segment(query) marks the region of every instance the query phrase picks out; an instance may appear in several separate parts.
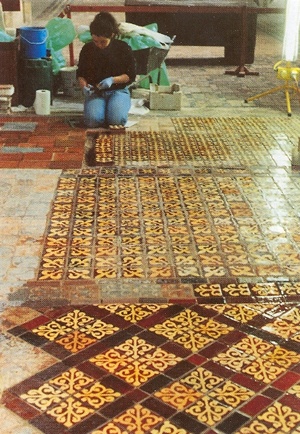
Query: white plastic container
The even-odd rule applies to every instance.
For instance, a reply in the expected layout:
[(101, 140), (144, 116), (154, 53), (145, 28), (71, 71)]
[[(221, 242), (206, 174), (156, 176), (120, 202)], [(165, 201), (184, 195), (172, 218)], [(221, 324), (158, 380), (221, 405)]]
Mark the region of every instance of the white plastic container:
[(13, 85), (5, 84), (0, 84), (0, 96), (11, 96), (13, 95), (15, 90)]
[(163, 86), (155, 84), (150, 84), (150, 109), (155, 110), (181, 110), (181, 106), (182, 94), (179, 84), (174, 84), (170, 86)]

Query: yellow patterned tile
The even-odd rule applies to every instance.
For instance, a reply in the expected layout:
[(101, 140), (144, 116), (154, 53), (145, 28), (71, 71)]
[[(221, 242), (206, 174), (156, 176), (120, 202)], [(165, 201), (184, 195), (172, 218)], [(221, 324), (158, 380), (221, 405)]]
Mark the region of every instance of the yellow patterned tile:
[(251, 266), (244, 265), (240, 265), (238, 266), (229, 266), (229, 271), (232, 275), (233, 276), (238, 277), (236, 276), (241, 276), (254, 277), (256, 274), (253, 270)]
[(290, 338), (297, 333), (300, 329), (300, 325), (294, 324), (290, 321), (286, 321), (282, 319), (276, 319), (276, 320), (270, 323), (269, 323), (262, 327), (265, 330), (276, 335), (283, 337), (284, 339), (288, 339)]
[(97, 306), (101, 309), (102, 308), (120, 316), (126, 320), (131, 322), (136, 323), (141, 320), (159, 311), (159, 310), (167, 308), (170, 305), (166, 304), (152, 304), (111, 304), (103, 306), (101, 305)]
[(300, 355), (293, 351), (290, 351), (283, 348), (279, 346), (275, 346), (274, 348), (262, 355), (262, 359), (265, 361), (270, 362), (271, 364), (279, 366), (288, 369), (291, 365), (296, 364), (300, 362)]
[(254, 420), (250, 425), (246, 427), (242, 427), (240, 430), (236, 431), (236, 434), (275, 434), (276, 432), (272, 426), (271, 427), (266, 425), (262, 423), (257, 420)]
[(133, 266), (131, 268), (130, 264), (129, 266), (123, 266), (122, 269), (122, 277), (127, 278), (142, 278), (146, 277), (145, 274), (143, 267), (139, 267)]
[(212, 359), (216, 362), (223, 366), (228, 367), (235, 371), (240, 372), (244, 370), (251, 362), (255, 360), (255, 358), (232, 347), (233, 348), (229, 348), (226, 352), (220, 353)]
[(186, 235), (180, 235), (172, 234), (171, 237), (172, 243), (177, 244), (175, 243), (190, 244), (190, 237)]
[(217, 244), (198, 244), (197, 247), (199, 254), (199, 255), (210, 254), (214, 254), (218, 253), (219, 249)]
[(38, 278), (38, 280), (45, 280), (54, 281), (61, 280), (63, 276), (63, 269), (55, 270), (47, 269), (45, 270), (41, 269)]
[(174, 276), (174, 273), (172, 268), (170, 267), (160, 267), (150, 266), (149, 269), (149, 277), (152, 278), (169, 278)]
[(195, 277), (202, 277), (201, 269), (200, 271), (197, 266), (186, 265), (181, 263), (181, 264), (176, 266), (177, 273), (179, 277), (186, 277), (190, 276)]
[(208, 297), (217, 296), (221, 296), (222, 294), (221, 288), (219, 284), (202, 284), (194, 288), (195, 293), (202, 297)]
[(291, 283), (287, 282), (289, 283), (284, 283), (281, 285), (281, 289), (284, 294), (289, 295), (300, 295), (300, 282)]
[(234, 345), (235, 348), (251, 356), (256, 357), (260, 357), (273, 348), (273, 345), (259, 338), (249, 335), (248, 336), (241, 340), (241, 341)]
[(288, 393), (295, 395), (296, 397), (300, 399), (300, 385), (299, 383), (294, 385), (288, 389)]
[(84, 258), (78, 257), (71, 257), (68, 266), (73, 269), (80, 268), (90, 268), (91, 264), (91, 257), (82, 257)]
[(232, 266), (232, 265), (236, 264), (247, 265), (249, 262), (248, 256), (245, 254), (238, 254), (234, 255), (230, 254), (227, 254), (226, 259), (227, 263)]
[(96, 266), (94, 273), (94, 277), (97, 279), (107, 278), (112, 279), (116, 278), (118, 276), (117, 271), (115, 268), (103, 267), (104, 268), (99, 267), (97, 268)]
[(230, 326), (225, 325), (227, 324), (220, 323), (212, 319), (208, 319), (198, 325), (197, 330), (197, 332), (210, 337), (214, 339), (218, 339), (223, 335), (225, 335), (234, 330), (234, 328)]
[(185, 377), (180, 381), (185, 384), (202, 393), (205, 393), (209, 391), (219, 384), (223, 382), (223, 378), (222, 378), (203, 368), (199, 367), (190, 374)]
[(227, 275), (227, 271), (225, 267), (219, 266), (204, 266), (203, 269), (203, 276), (207, 278), (214, 277), (224, 277)]
[(32, 330), (32, 332), (49, 340), (50, 341), (55, 341), (62, 345), (71, 352), (77, 352), (89, 345), (97, 340), (101, 339), (107, 335), (113, 334), (118, 328), (110, 324), (108, 324), (98, 319), (96, 320), (78, 309), (75, 309), (66, 315), (48, 323), (42, 325)]
[(184, 346), (185, 348), (195, 352), (202, 348), (215, 339), (230, 332), (233, 328), (217, 322), (211, 319), (207, 320), (196, 313), (189, 309), (186, 309), (178, 315), (165, 321), (164, 323), (156, 325), (149, 330), (164, 336)]
[(122, 259), (122, 266), (125, 268), (130, 267), (139, 267), (143, 268), (143, 257), (139, 256), (136, 256), (134, 257), (130, 255), (131, 256), (123, 256)]
[(274, 402), (274, 404), (267, 409), (264, 413), (258, 416), (258, 420), (272, 425), (273, 429), (275, 429), (274, 433), (275, 432), (291, 433), (293, 429), (300, 421), (300, 416), (299, 412), (295, 412), (289, 407), (278, 402)]
[(144, 340), (134, 336), (118, 346), (109, 350), (90, 359), (90, 362), (105, 369), (109, 372), (114, 374), (122, 378), (130, 384), (137, 387), (147, 381), (154, 376), (168, 368), (168, 367), (176, 365), (181, 359), (173, 354), (167, 352), (148, 343)]
[(85, 419), (96, 410), (108, 402), (112, 402), (121, 394), (111, 389), (105, 387), (80, 371), (75, 368), (71, 368), (43, 385), (38, 389), (31, 389), (25, 394), (21, 395), (22, 399), (42, 410), (55, 419), (57, 423), (69, 428)]
[(246, 323), (251, 320), (259, 314), (259, 313), (252, 309), (251, 305), (244, 305), (238, 304), (236, 305), (227, 305), (224, 311), (224, 315), (225, 315), (241, 323)]
[(62, 325), (57, 321), (52, 321), (48, 323), (32, 330), (32, 332), (49, 340), (50, 341), (55, 341), (58, 337), (63, 336), (64, 336), (72, 330), (72, 328), (66, 325)]
[(179, 428), (172, 424), (168, 421), (165, 421), (162, 426), (158, 429), (156, 429), (152, 430), (150, 434), (188, 434), (188, 432), (186, 430)]
[(219, 313), (223, 313), (225, 311), (226, 307), (226, 305), (224, 304), (208, 304), (203, 306), (207, 307), (206, 308), (206, 309), (210, 309), (215, 311)]
[(248, 284), (242, 283), (238, 284), (229, 284), (224, 287), (223, 288), (223, 292), (228, 295), (231, 296), (246, 296), (251, 294)]
[[(257, 273), (258, 275), (266, 278), (270, 276), (282, 276), (283, 272), (281, 268), (281, 266), (275, 264), (269, 265), (262, 265), (258, 264), (257, 266), (256, 264)], [(263, 294), (266, 295), (271, 295), (269, 294)]]
[(91, 256), (91, 248), (87, 247), (72, 247), (70, 251), (70, 256), (72, 257), (85, 256), (83, 257), (90, 256)]
[(102, 256), (98, 255), (100, 256), (96, 256), (95, 261), (96, 268), (113, 268), (117, 267), (118, 263), (118, 257), (112, 255)]
[[(300, 324), (300, 309), (297, 307), (295, 307), (293, 308), (281, 316), (284, 320), (291, 321), (293, 324), (298, 325)], [(300, 329), (299, 330), (300, 332)]]
[(217, 255), (199, 254), (199, 258), (203, 266), (216, 266), (214, 267), (222, 266), (224, 263), (223, 259), (221, 255)]
[(48, 383), (45, 383), (37, 389), (33, 389), (29, 390), (26, 394), (21, 394), (21, 398), (30, 404), (43, 411), (46, 411), (48, 408), (53, 406), (53, 404), (57, 404), (61, 402), (61, 401), (69, 396), (68, 393), (63, 390), (58, 388), (58, 389), (54, 387)]
[(168, 253), (168, 248), (166, 244), (163, 244), (159, 245), (149, 245), (148, 244), (147, 249), (149, 256), (155, 255), (166, 254)]
[(202, 394), (191, 388), (187, 387), (179, 382), (176, 382), (168, 387), (164, 388), (154, 394), (158, 397), (158, 398), (179, 410), (183, 410), (202, 396)]
[(272, 283), (257, 283), (252, 287), (252, 291), (256, 294), (260, 296), (269, 296), (274, 295), (272, 296), (279, 295), (280, 295), (280, 292), (276, 285)]
[(46, 256), (42, 262), (42, 268), (47, 269), (52, 269), (62, 268), (65, 262), (65, 258), (61, 257), (55, 258), (47, 258)]
[(128, 430), (128, 432), (136, 433), (145, 434), (157, 426), (159, 423), (163, 422), (163, 418), (155, 413), (139, 404), (137, 404), (113, 420), (117, 423)]
[(114, 401), (117, 397), (121, 396), (121, 393), (117, 392), (110, 388), (107, 388), (98, 382), (97, 382), (92, 385), (88, 387), (84, 388), (75, 393), (74, 396), (95, 409), (99, 409), (105, 404)]
[(250, 390), (236, 384), (230, 381), (226, 381), (221, 387), (216, 388), (207, 395), (225, 404), (234, 408), (238, 407), (240, 405), (245, 401), (251, 398), (250, 397), (254, 395), (254, 392)]
[(102, 427), (101, 428), (91, 432), (91, 434), (129, 434), (127, 430), (125, 430), (122, 428), (118, 427), (115, 423), (111, 422), (108, 423), (108, 424)]
[(281, 374), (286, 370), (278, 365), (275, 365), (270, 361), (258, 358), (246, 367), (241, 371), (253, 377), (255, 380), (263, 382), (267, 384), (275, 380)]
[(71, 280), (87, 279), (92, 278), (91, 269), (83, 269), (77, 268), (79, 269), (69, 269), (67, 273), (67, 278)]
[(61, 338), (56, 340), (56, 343), (62, 345), (64, 348), (72, 353), (76, 353), (84, 349), (88, 346), (97, 341), (96, 340), (96, 339), (90, 337), (86, 335), (86, 334), (79, 331), (75, 331), (72, 333), (68, 334)]
[(81, 249), (80, 248), (88, 246), (90, 248), (93, 243), (93, 238), (91, 237), (73, 237), (71, 241), (71, 244), (73, 248), (77, 247), (77, 248)]
[(57, 257), (62, 258), (60, 257), (65, 257), (67, 252), (67, 248), (66, 246), (62, 247), (56, 246), (52, 246), (54, 247), (46, 247), (43, 253), (43, 258), (45, 259), (49, 257)]
[(210, 426), (214, 426), (217, 423), (222, 420), (222, 418), (231, 411), (231, 407), (226, 407), (221, 404), (217, 401), (212, 399), (207, 396), (203, 396), (203, 397), (199, 399), (195, 405), (193, 405), (187, 409), (185, 411), (195, 417), (201, 422), (206, 424)]
[(88, 387), (92, 382), (93, 384), (93, 379), (88, 376), (75, 368), (70, 368), (69, 370), (64, 372), (58, 376), (49, 381), (50, 385), (57, 387), (61, 390), (65, 391), (69, 394), (73, 394), (85, 387)]

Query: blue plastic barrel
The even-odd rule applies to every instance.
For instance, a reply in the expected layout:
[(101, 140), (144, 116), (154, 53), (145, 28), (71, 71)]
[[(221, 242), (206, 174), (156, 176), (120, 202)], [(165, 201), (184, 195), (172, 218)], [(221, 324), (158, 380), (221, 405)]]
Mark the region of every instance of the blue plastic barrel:
[(46, 45), (48, 33), (46, 27), (20, 27), (20, 46), (21, 56), (28, 59), (36, 59), (46, 57)]

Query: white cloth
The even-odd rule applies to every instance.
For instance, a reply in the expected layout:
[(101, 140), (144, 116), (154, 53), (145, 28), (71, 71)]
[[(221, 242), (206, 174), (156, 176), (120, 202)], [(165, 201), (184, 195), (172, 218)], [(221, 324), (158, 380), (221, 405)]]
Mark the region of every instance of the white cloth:
[(284, 39), (283, 43), (282, 56), (283, 60), (293, 62), (297, 60), (298, 56), (298, 44), (299, 36), (300, 14), (300, 0), (287, 0), (286, 10), (285, 27)]

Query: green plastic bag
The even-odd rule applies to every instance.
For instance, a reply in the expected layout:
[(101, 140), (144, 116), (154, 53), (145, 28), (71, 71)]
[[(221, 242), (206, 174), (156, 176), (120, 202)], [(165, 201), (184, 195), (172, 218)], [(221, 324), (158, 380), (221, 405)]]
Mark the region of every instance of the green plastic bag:
[[(161, 48), (160, 42), (150, 36), (134, 33), (125, 35), (121, 35), (120, 39), (126, 42), (130, 46), (133, 51), (137, 51), (154, 47)], [(140, 74), (140, 79), (138, 82), (138, 87), (149, 89), (151, 83), (168, 86), (170, 83), (166, 66), (164, 62), (163, 62), (160, 68), (157, 68), (149, 72), (149, 74), (144, 76)], [(144, 27), (153, 31), (158, 31), (158, 27), (156, 23), (152, 23)]]
[(160, 68), (155, 69), (148, 74), (148, 76), (140, 76), (140, 80), (138, 83), (138, 87), (146, 89), (149, 89), (151, 83), (154, 83), (159, 85), (168, 86), (170, 85), (170, 82), (166, 66), (164, 62), (163, 62)]
[(62, 50), (55, 51), (51, 50), (52, 66), (52, 71), (54, 75), (57, 75), (61, 69), (67, 65), (67, 63), (61, 51)]
[(72, 43), (76, 36), (76, 32), (72, 21), (68, 18), (63, 18), (57, 17), (52, 19), (46, 24), (46, 28), (48, 31), (47, 48), (53, 50), (54, 52), (58, 51)]
[(14, 41), (14, 38), (5, 32), (6, 31), (0, 30), (0, 42), (10, 42)]
[(90, 31), (88, 30), (84, 31), (86, 32), (81, 33), (78, 35), (78, 39), (83, 43), (87, 43), (92, 41), (92, 37)]

